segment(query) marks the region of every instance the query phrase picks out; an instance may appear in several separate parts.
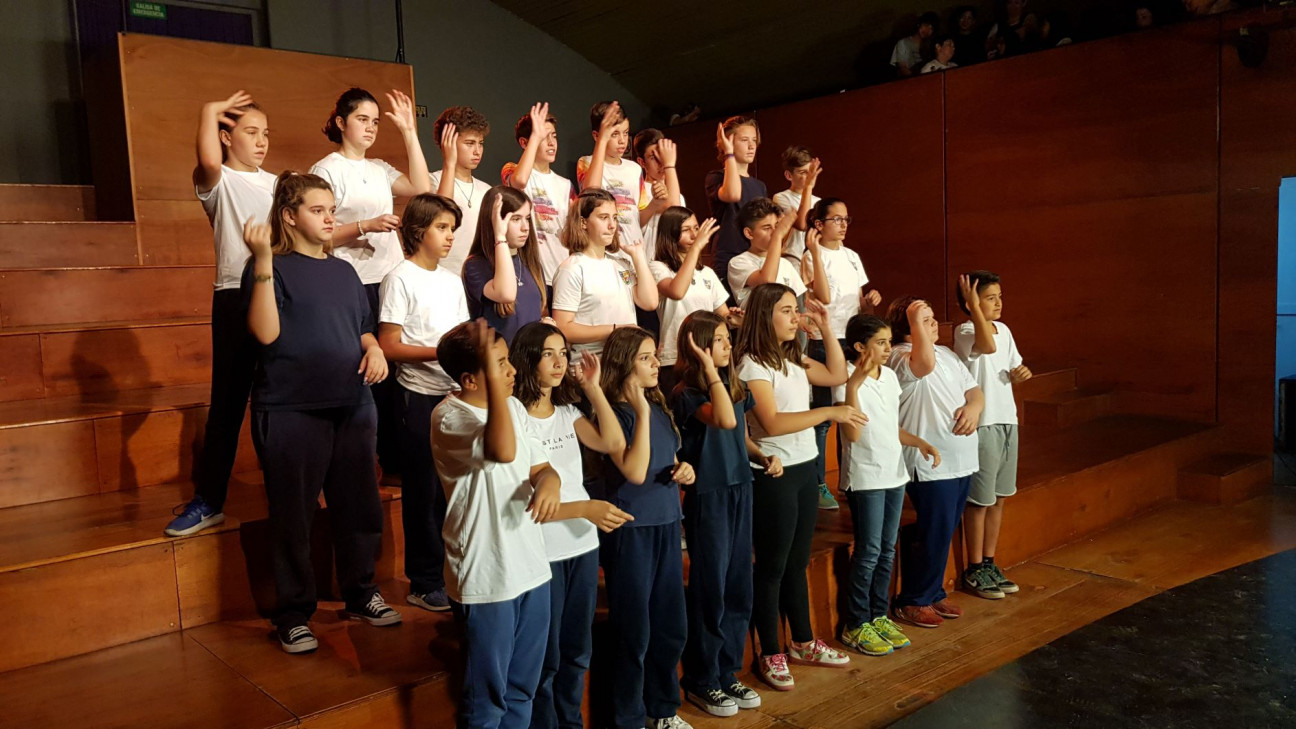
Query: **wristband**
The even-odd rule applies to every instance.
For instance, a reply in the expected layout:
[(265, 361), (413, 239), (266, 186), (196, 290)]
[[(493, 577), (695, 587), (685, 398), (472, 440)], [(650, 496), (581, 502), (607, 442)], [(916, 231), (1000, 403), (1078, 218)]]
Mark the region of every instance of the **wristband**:
[(675, 169), (675, 166), (673, 165), (669, 166), (663, 166), (663, 169)]
[(254, 283), (258, 283), (269, 282), (273, 280), (273, 276), (270, 274), (255, 274), (254, 277)]
[(496, 241), (496, 245), (507, 245), (507, 242), (508, 243), (506, 238), (497, 238)]
[(734, 158), (736, 157), (735, 153), (730, 152), (732, 153), (728, 153), (725, 155), (725, 159)]
[(709, 389), (714, 386), (723, 384), (720, 380), (716, 380), (711, 382), (708, 384), (708, 389)]
[(358, 235), (363, 236), (364, 234), (364, 230), (362, 226), (362, 221), (357, 221), (357, 227)]

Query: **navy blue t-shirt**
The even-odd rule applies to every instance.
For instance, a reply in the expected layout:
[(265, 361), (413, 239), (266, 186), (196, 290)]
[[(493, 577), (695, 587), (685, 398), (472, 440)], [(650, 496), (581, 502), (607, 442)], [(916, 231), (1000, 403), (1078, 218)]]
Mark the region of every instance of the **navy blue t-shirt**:
[[(373, 317), (364, 287), (351, 264), (332, 256), (319, 259), (293, 252), (274, 256), (273, 283), (280, 321), (280, 333), (275, 342), (261, 347), (251, 395), (253, 410), (309, 410), (362, 405), (373, 402), (372, 395), (358, 370), (363, 354), (360, 337), (373, 330)], [(254, 282), (254, 261), (250, 259), (245, 267), (241, 283), (245, 306), (249, 306), (254, 286), (265, 286)]]
[(684, 387), (673, 395), (672, 407), (681, 435), (680, 459), (691, 464), (695, 468), (696, 480), (690, 488), (696, 493), (707, 493), (750, 484), (753, 479), (746, 448), (746, 412), (754, 406), (754, 399), (749, 390), (744, 399), (733, 404), (738, 425), (732, 429), (721, 429), (708, 425), (695, 417), (699, 408), (711, 401), (707, 394), (693, 387)]
[(715, 269), (727, 286), (727, 263), (733, 257), (749, 248), (750, 242), (743, 233), (738, 214), (742, 207), (752, 200), (768, 196), (766, 185), (760, 180), (750, 176), (741, 178), (741, 193), (739, 202), (731, 203), (720, 200), (719, 194), (724, 178), (724, 169), (709, 172), (705, 180), (705, 189), (710, 208), (710, 215), (718, 222), (715, 241)]
[(481, 317), (509, 344), (517, 330), (529, 323), (538, 321), (543, 317), (542, 292), (528, 267), (524, 265), (520, 256), (511, 256), (518, 283), (517, 298), (514, 305), (514, 313), (506, 317), (498, 315), (494, 301), (485, 296), (484, 287), (494, 276), (494, 268), (484, 257), (472, 256), (465, 262), (462, 272), (469, 313), (473, 319)]
[[(628, 482), (610, 459), (606, 459), (607, 467), (603, 485), (604, 491), (603, 498), (632, 515), (635, 519), (621, 528), (658, 526), (678, 521), (682, 518), (679, 487), (672, 479), (679, 442), (666, 411), (657, 405), (650, 403), (650, 459), (644, 483), (638, 485)], [(629, 446), (633, 441), (637, 417), (631, 405), (616, 402), (612, 406)]]

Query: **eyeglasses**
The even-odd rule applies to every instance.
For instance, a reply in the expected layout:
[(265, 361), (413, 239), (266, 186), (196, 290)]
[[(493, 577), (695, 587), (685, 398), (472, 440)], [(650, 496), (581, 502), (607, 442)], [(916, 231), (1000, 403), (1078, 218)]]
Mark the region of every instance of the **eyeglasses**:
[(835, 217), (824, 218), (824, 222), (837, 224), (838, 225), (850, 225), (854, 218), (850, 216), (833, 216)]

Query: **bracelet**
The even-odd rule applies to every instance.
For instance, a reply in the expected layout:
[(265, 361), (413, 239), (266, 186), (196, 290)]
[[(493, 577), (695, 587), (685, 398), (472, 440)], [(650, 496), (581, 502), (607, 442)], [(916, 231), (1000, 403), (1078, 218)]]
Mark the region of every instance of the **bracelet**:
[(357, 227), (358, 235), (363, 236), (364, 234), (364, 230), (362, 226), (362, 221), (357, 221), (356, 223)]
[(735, 153), (730, 152), (732, 153), (728, 153), (725, 155), (725, 159), (733, 158), (736, 156)]
[(508, 243), (507, 239), (505, 238), (497, 238), (496, 241), (496, 245), (507, 245)]
[(675, 169), (675, 166), (673, 165), (669, 166), (663, 166), (662, 170), (663, 169)]
[(718, 380), (713, 381), (708, 384), (708, 389), (709, 389), (714, 386), (723, 384), (720, 380), (716, 379)]
[(273, 280), (273, 274), (254, 274), (254, 283), (258, 283), (269, 282)]

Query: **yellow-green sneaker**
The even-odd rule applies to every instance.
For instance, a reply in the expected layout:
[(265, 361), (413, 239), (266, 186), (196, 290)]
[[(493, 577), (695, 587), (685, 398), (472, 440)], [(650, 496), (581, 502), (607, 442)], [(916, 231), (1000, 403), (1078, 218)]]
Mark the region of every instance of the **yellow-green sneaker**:
[(874, 656), (881, 656), (889, 654), (894, 650), (893, 645), (879, 634), (871, 623), (866, 622), (855, 628), (845, 631), (842, 636), (842, 643), (847, 646), (867, 655)]
[(878, 635), (884, 640), (897, 649), (910, 645), (911, 641), (907, 637), (891, 619), (886, 616), (882, 616), (873, 620), (872, 625)]

